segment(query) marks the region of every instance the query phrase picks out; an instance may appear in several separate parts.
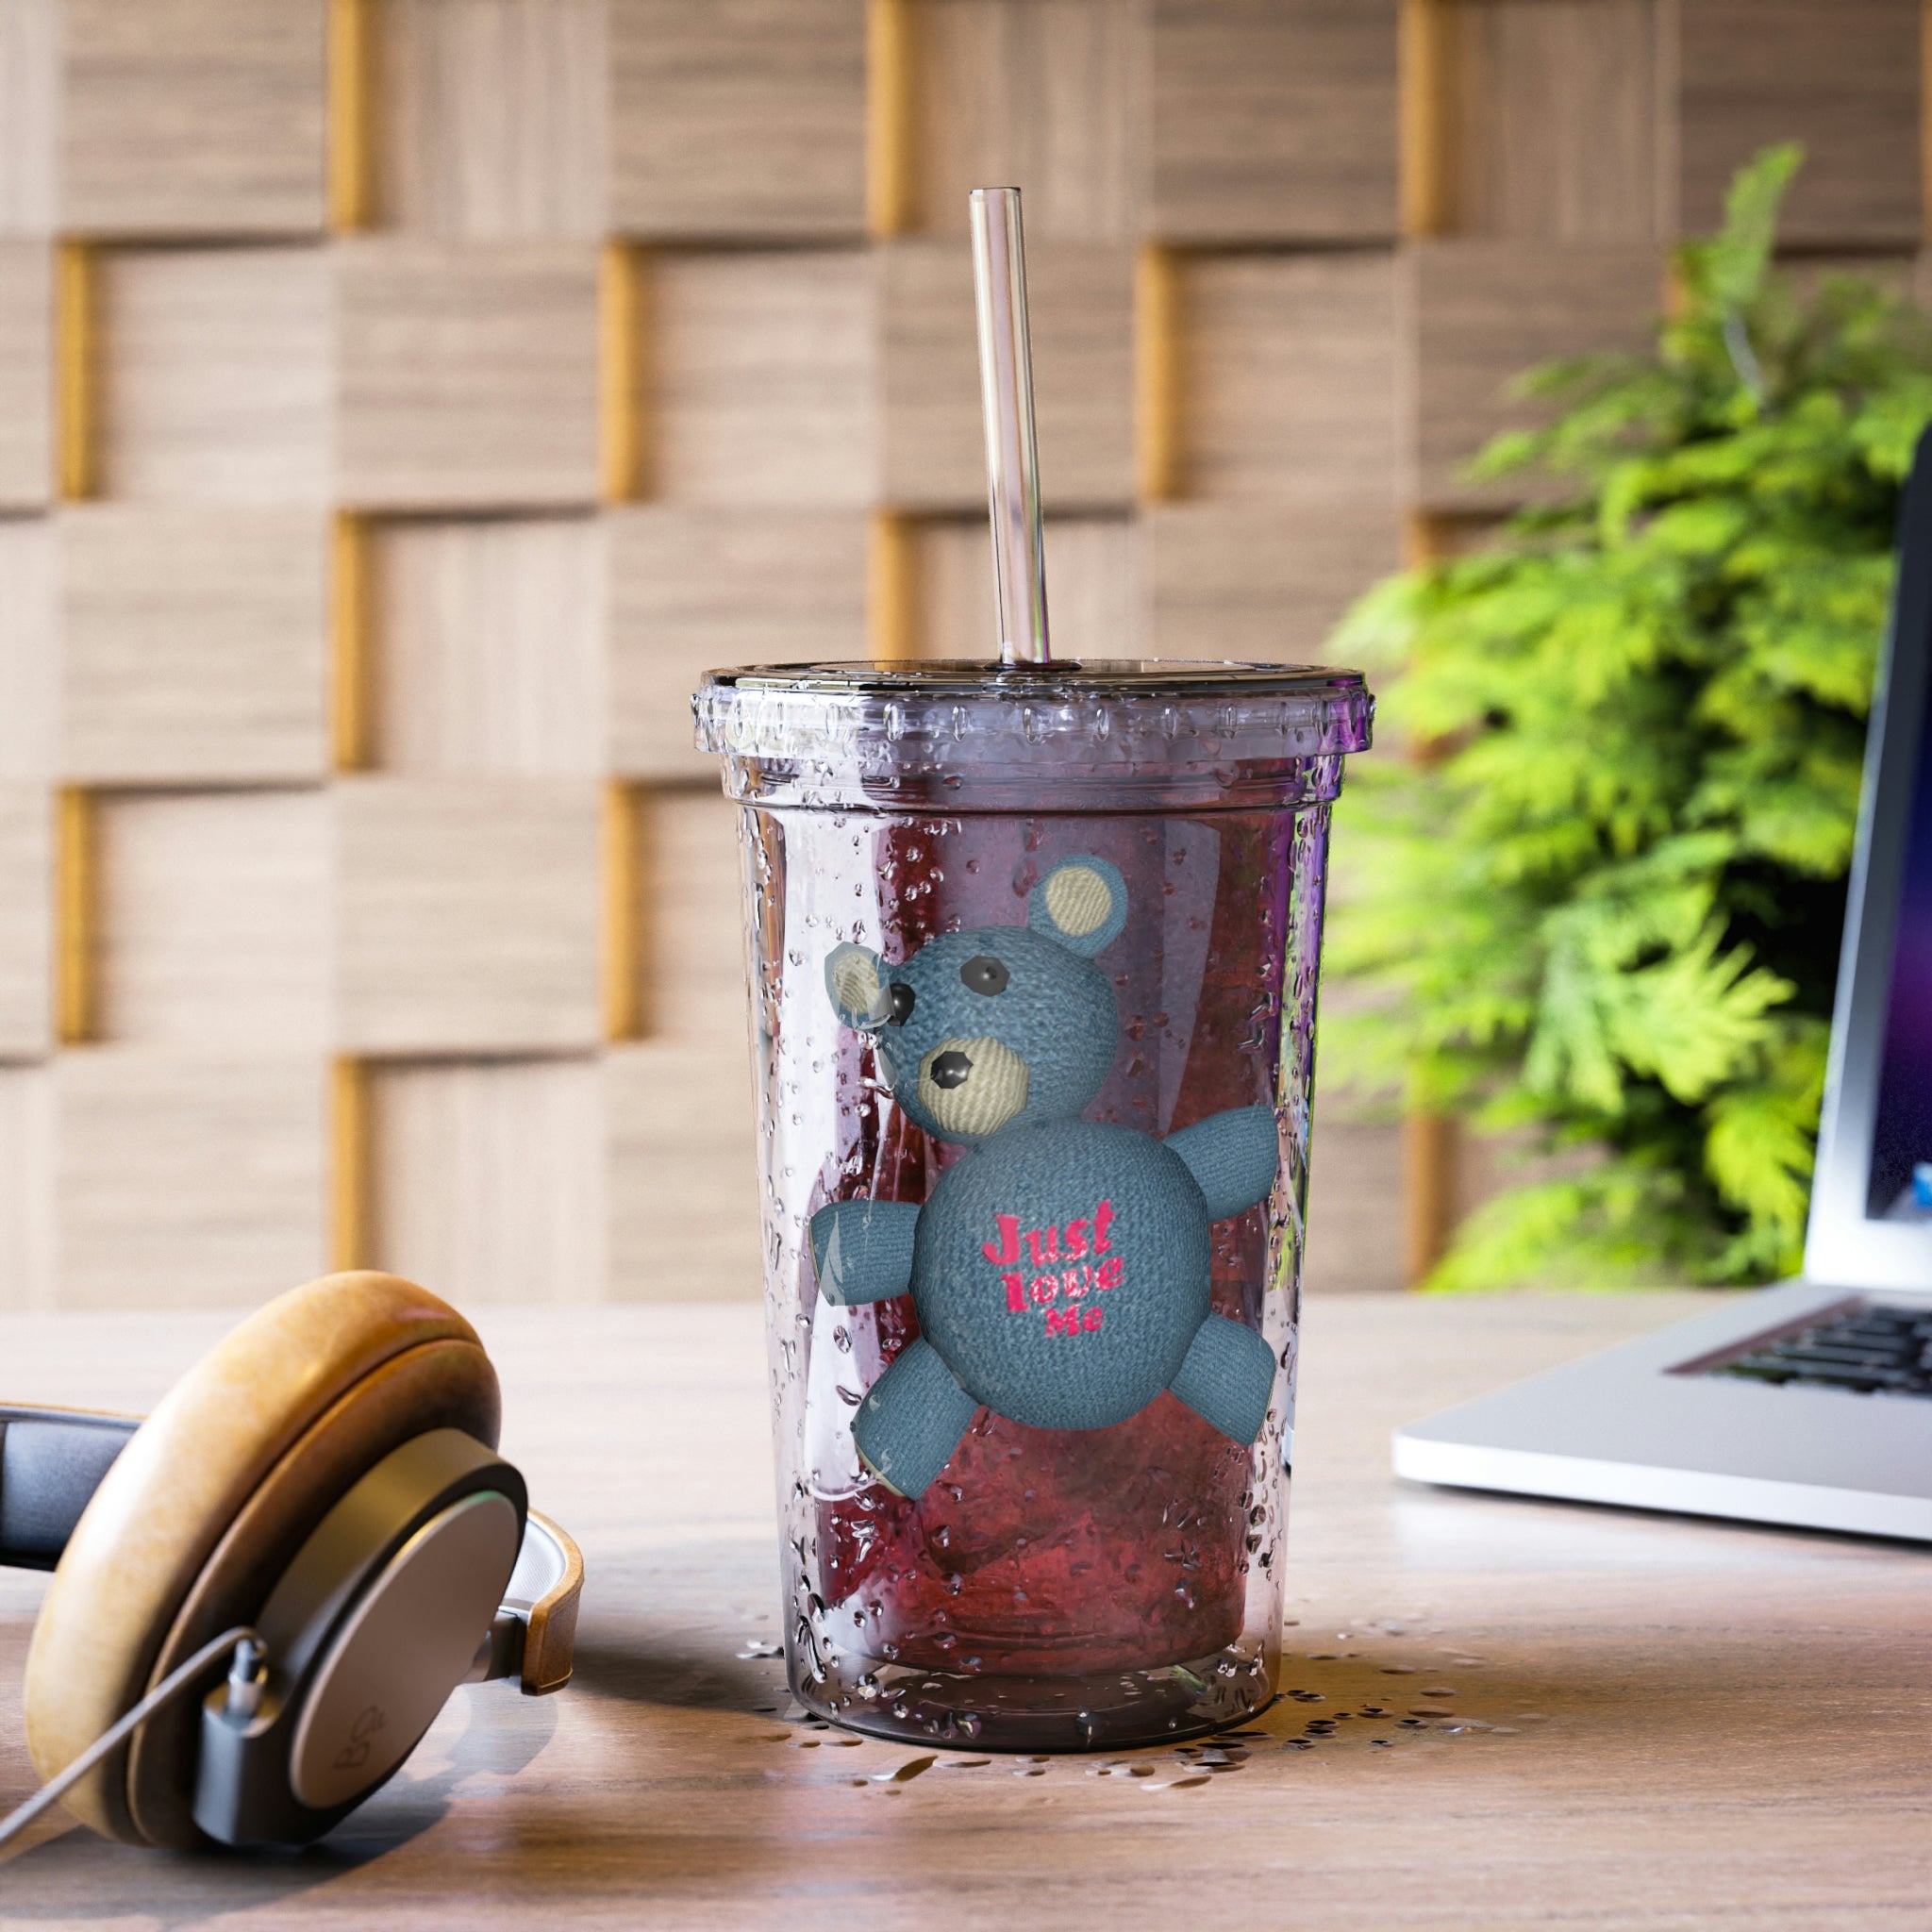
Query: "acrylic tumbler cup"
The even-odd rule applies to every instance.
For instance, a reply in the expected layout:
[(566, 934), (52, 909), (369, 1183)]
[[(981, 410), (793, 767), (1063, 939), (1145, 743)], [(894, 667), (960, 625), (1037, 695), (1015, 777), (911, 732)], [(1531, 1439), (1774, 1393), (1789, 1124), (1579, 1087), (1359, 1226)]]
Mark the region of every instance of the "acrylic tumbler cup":
[(804, 1706), (838, 1723), (886, 1736), (1017, 1750), (1101, 1748), (1188, 1736), (1241, 1720), (1275, 1692), (1320, 933), (1329, 816), (1346, 754), (1368, 746), (1373, 704), (1356, 673), (1266, 665), (1085, 660), (1007, 666), (940, 662), (772, 667), (708, 674), (695, 702), (700, 745), (716, 754), (741, 809), (767, 1298), (790, 1682)]

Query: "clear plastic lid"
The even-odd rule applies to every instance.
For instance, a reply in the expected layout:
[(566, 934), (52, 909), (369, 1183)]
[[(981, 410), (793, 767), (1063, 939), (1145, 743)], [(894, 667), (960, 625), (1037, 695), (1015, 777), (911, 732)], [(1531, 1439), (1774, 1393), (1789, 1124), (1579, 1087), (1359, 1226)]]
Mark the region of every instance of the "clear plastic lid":
[(1332, 798), (1340, 788), (1342, 755), (1369, 748), (1374, 703), (1359, 672), (1317, 667), (1192, 660), (1074, 659), (1029, 664), (920, 660), (764, 666), (707, 673), (693, 702), (698, 747), (724, 758), (725, 791), (749, 803), (826, 808), (1060, 811), (1284, 807)]

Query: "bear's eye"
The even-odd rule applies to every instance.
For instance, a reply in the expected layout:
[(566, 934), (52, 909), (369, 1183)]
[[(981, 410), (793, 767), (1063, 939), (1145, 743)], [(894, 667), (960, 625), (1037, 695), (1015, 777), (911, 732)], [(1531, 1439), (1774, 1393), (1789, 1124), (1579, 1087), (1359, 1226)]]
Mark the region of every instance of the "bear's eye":
[(912, 1014), (915, 1005), (915, 992), (909, 985), (900, 982), (892, 982), (888, 989), (891, 1011), (886, 1024), (895, 1026), (903, 1026)]
[(970, 990), (986, 996), (998, 995), (1006, 990), (1009, 982), (1008, 969), (999, 958), (990, 956), (977, 956), (966, 961), (960, 970), (961, 982)]

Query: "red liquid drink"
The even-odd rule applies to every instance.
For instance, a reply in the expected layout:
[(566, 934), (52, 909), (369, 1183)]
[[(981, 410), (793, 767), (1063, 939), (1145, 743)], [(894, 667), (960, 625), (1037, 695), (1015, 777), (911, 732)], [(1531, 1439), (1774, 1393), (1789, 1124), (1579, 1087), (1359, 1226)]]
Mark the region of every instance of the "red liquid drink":
[[(1274, 1692), (1318, 955), (1328, 811), (1345, 752), (1366, 746), (1371, 704), (1355, 674), (1253, 666), (1062, 663), (1044, 666), (821, 666), (712, 675), (699, 697), (701, 742), (725, 757), (726, 789), (743, 802), (767, 1275), (791, 1684), (808, 1707), (866, 1730), (1020, 1749), (1108, 1746), (1209, 1730), (1258, 1709)], [(1124, 897), (1124, 924), (1092, 957), (1111, 996), (1112, 1060), (1079, 1117), (1165, 1143), (1181, 1130), (1272, 1108), (1275, 1158), (1265, 1197), (1208, 1229), (1206, 1304), (1278, 1363), (1257, 1437), (1241, 1441), (1168, 1387), (1107, 1426), (1046, 1427), (1014, 1419), (959, 1377), (972, 1420), (928, 1484), (903, 1495), (862, 1460), (852, 1430), (884, 1374), (923, 1334), (912, 1293), (837, 1300), (808, 1232), (831, 1203), (924, 1205), (969, 1147), (913, 1118), (946, 1103), (892, 1059), (894, 1021), (844, 1024), (828, 991), (827, 961), (841, 945), (897, 973), (948, 934), (982, 935), (987, 946), (1039, 919), (1040, 886), (1057, 868), (1091, 862)], [(1108, 1272), (1099, 1253), (1122, 1200), (1040, 1226), (986, 1220), (986, 1281), (972, 1286), (927, 1262), (919, 1293), (930, 1324), (968, 1294), (1006, 1291), (1005, 1314), (1047, 1324), (1049, 1368), (1073, 1357), (1167, 1284)]]

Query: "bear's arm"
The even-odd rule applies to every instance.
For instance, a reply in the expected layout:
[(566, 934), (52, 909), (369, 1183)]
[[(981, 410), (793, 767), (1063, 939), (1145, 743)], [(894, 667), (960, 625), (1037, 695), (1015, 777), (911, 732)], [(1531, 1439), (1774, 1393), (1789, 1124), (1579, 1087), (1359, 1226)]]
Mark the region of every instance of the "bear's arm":
[(1162, 1144), (1180, 1158), (1203, 1191), (1210, 1222), (1240, 1214), (1264, 1199), (1273, 1188), (1278, 1158), (1277, 1126), (1273, 1108), (1263, 1105), (1216, 1113), (1169, 1136)]
[(914, 1234), (920, 1208), (906, 1203), (850, 1200), (825, 1205), (810, 1217), (809, 1235), (820, 1291), (828, 1301), (844, 1306), (862, 1305), (903, 1294), (908, 1291), (912, 1269)]

